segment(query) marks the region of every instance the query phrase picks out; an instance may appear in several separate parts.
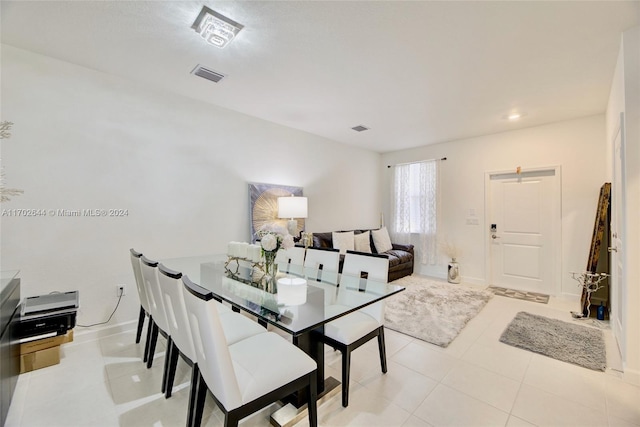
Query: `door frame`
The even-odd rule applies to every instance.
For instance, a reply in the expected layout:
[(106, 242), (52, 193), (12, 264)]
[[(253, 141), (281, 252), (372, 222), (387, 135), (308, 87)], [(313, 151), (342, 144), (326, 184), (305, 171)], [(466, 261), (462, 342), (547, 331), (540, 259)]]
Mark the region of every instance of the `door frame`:
[(561, 165), (554, 166), (530, 168), (518, 168), (519, 173), (513, 170), (505, 170), (485, 172), (485, 205), (484, 209), (485, 213), (485, 227), (484, 231), (485, 245), (485, 284), (489, 287), (492, 278), (491, 239), (490, 227), (491, 225), (490, 210), (491, 202), (491, 177), (501, 175), (516, 177), (521, 174), (526, 174), (550, 171), (553, 171), (556, 178), (553, 182), (553, 193), (556, 200), (554, 211), (554, 215), (556, 219), (552, 225), (552, 233), (557, 237), (552, 248), (554, 264), (552, 268), (552, 295), (558, 296), (562, 293), (562, 217), (562, 186)]
[[(612, 184), (611, 199), (611, 214), (609, 227), (612, 232), (616, 232), (617, 236), (611, 238), (610, 247), (616, 247), (618, 251), (610, 252), (610, 300), (611, 306), (610, 317), (611, 329), (623, 362), (626, 354), (627, 346), (626, 334), (627, 328), (626, 316), (628, 307), (624, 305), (627, 299), (628, 285), (626, 278), (627, 274), (626, 240), (626, 194), (625, 171), (626, 151), (624, 112), (620, 112), (619, 121), (610, 139), (612, 154), (612, 173), (611, 180)], [(618, 136), (620, 141), (620, 164), (616, 167), (618, 158), (616, 152)], [(620, 183), (616, 180), (618, 169), (620, 174)], [(620, 274), (618, 274), (618, 263), (622, 263)], [(611, 225), (615, 221), (615, 230)], [(616, 197), (615, 192), (619, 194), (620, 198)], [(621, 221), (618, 223), (618, 214)]]

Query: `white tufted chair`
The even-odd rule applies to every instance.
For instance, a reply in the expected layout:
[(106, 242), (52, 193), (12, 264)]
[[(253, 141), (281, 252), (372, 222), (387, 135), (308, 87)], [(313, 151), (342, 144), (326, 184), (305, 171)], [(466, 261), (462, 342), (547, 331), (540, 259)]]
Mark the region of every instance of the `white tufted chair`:
[[(381, 367), (383, 373), (387, 372), (384, 336), (384, 299), (326, 324), (322, 340), (327, 344), (342, 352), (342, 407), (348, 407), (350, 362), (351, 352), (373, 338), (378, 337)], [(368, 292), (375, 292), (377, 287), (382, 287), (386, 285), (388, 277), (388, 258), (384, 255), (346, 251), (336, 304), (325, 307), (327, 314), (343, 312), (347, 308), (359, 305), (368, 300), (361, 291), (365, 286)]]
[(193, 426), (200, 426), (207, 390), (210, 390), (216, 403), (224, 414), (224, 426), (237, 426), (241, 419), (286, 396), (303, 388), (307, 389), (309, 398), (308, 402), (309, 424), (313, 427), (317, 426), (317, 403), (316, 362), (302, 351), (275, 333), (269, 332), (252, 336), (231, 345), (227, 344), (220, 315), (218, 311), (219, 304), (212, 299), (212, 295), (183, 276), (185, 301), (195, 347), (198, 375), (196, 400)]

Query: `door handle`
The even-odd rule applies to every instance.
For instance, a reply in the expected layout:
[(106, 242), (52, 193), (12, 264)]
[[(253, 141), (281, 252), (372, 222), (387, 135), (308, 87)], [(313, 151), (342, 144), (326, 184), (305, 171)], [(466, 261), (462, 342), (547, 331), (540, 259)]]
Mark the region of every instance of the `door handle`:
[(495, 233), (491, 235), (491, 238), (495, 240), (495, 239), (499, 239), (501, 237), (497, 236)]
[(608, 247), (608, 252), (617, 252), (618, 250), (618, 248), (616, 247)]

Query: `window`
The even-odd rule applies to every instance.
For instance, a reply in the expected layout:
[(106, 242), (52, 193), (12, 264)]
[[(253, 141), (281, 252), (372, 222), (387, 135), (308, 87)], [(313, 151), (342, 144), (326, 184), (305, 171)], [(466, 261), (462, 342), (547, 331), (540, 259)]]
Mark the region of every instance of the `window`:
[(436, 264), (437, 201), (438, 197), (437, 191), (438, 183), (438, 165), (436, 160), (396, 165), (394, 176), (392, 200), (392, 222), (391, 226), (394, 237), (400, 242), (409, 243), (413, 240), (411, 235), (417, 235), (419, 240), (417, 249), (420, 261), (424, 264)]

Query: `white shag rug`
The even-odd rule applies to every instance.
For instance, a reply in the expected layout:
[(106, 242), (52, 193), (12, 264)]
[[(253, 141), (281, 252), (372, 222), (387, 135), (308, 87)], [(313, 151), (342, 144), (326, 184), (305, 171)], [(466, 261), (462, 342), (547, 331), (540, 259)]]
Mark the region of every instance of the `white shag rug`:
[(462, 285), (428, 279), (423, 277), (413, 276), (407, 276), (393, 282), (394, 285), (405, 286), (405, 290), (385, 300), (385, 327), (442, 347), (447, 347), (459, 334), (469, 320), (476, 316), (485, 305), (493, 296), (492, 292), (485, 290), (478, 290)]

